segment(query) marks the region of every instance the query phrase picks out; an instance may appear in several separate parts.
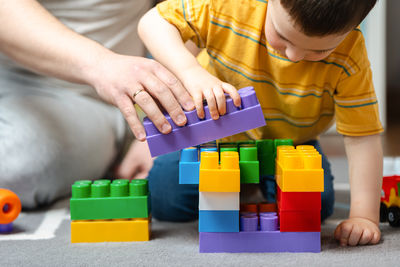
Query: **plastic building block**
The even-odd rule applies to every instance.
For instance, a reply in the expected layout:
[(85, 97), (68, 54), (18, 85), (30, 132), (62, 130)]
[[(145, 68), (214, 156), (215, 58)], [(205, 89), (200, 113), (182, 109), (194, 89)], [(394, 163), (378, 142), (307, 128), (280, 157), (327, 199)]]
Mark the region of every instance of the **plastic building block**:
[(250, 252), (320, 252), (321, 248), (320, 236), (320, 232), (282, 232), (278, 231), (278, 219), (275, 213), (265, 213), (258, 217), (254, 215), (249, 215), (241, 216), (240, 220), (241, 224), (240, 227), (241, 231), (237, 233), (220, 233), (200, 232), (200, 253), (206, 253), (231, 252), (231, 253)]
[(199, 233), (200, 246), (199, 249), (200, 253), (255, 253), (278, 252), (321, 252), (320, 232), (290, 232), (268, 231), (259, 231), (257, 232), (222, 233), (215, 233), (203, 232)]
[(239, 210), (240, 197), (239, 192), (199, 192), (199, 210)]
[(276, 181), (282, 192), (323, 192), (324, 188), (324, 182), (321, 155), (311, 146), (298, 146), (296, 150), (291, 146), (281, 146), (277, 148), (276, 169)]
[(13, 223), (11, 222), (12, 223), (4, 224), (0, 224), (0, 234), (3, 233), (9, 233), (13, 231)]
[(119, 179), (112, 182), (108, 180), (98, 180), (93, 182), (86, 180), (75, 182), (72, 186), (72, 197), (70, 200), (71, 220), (89, 220), (118, 219), (145, 218), (149, 217), (149, 201), (147, 180), (132, 180), (129, 184), (128, 180)]
[(260, 176), (262, 177), (274, 175), (275, 164), (274, 159), (274, 145), (273, 140), (267, 139), (263, 140), (257, 140), (256, 143), (257, 148), (258, 152), (258, 156), (260, 171)]
[[(199, 147), (192, 147), (188, 148), (182, 150), (180, 155), (179, 170), (179, 184), (199, 184), (199, 173), (200, 169), (199, 152)], [(200, 147), (200, 152), (216, 152), (217, 148), (214, 146), (208, 146)]]
[(221, 153), (221, 165), (218, 164), (218, 152), (202, 152), (201, 155), (200, 171), (199, 176), (199, 192), (240, 192), (240, 178), (239, 161), (239, 157), (237, 152), (228, 151)]
[(192, 147), (190, 148), (184, 149), (182, 150), (180, 155), (179, 170), (179, 184), (198, 184), (199, 182), (200, 160), (199, 162), (198, 148)]
[(314, 232), (321, 231), (321, 216), (320, 210), (302, 210), (300, 211), (279, 211), (280, 225), (280, 232)]
[(226, 114), (214, 121), (211, 117), (208, 106), (204, 106), (205, 115), (205, 119), (198, 119), (196, 110), (185, 112), (188, 121), (187, 125), (182, 127), (176, 126), (167, 114), (166, 118), (170, 123), (172, 127), (172, 132), (165, 135), (160, 133), (154, 125), (149, 119), (145, 118), (143, 122), (147, 135), (147, 140), (152, 157), (175, 151), (232, 135), (263, 126), (266, 124), (262, 110), (257, 98), (253, 87), (248, 87), (238, 90), (242, 101), (242, 107), (238, 108), (234, 106), (232, 99), (228, 98), (226, 102)]
[(249, 212), (256, 213), (257, 215), (258, 211), (258, 205), (254, 203), (248, 203), (246, 204), (240, 204), (240, 212)]
[(260, 203), (258, 206), (259, 211), (260, 213), (265, 212), (277, 212), (277, 204), (275, 203)]
[(139, 241), (148, 241), (150, 238), (150, 232), (151, 230), (149, 220), (145, 219), (112, 220), (86, 221), (71, 221), (71, 242), (74, 243), (101, 242), (116, 242)]
[(239, 210), (231, 210), (233, 211), (225, 210), (199, 210), (199, 232), (239, 232)]
[[(21, 203), (19, 197), (13, 192), (7, 189), (1, 188), (0, 189), (0, 224), (8, 224), (14, 221), (18, 216), (21, 210)], [(5, 229), (9, 228), (11, 226), (4, 226)]]
[(239, 163), (240, 167), (240, 177), (241, 183), (259, 183), (259, 162), (257, 156), (257, 147), (253, 146), (254, 147), (250, 147), (242, 146), (244, 147), (240, 147)]
[(277, 185), (277, 202), (279, 210), (292, 211), (299, 211), (303, 210), (304, 211), (308, 210), (321, 211), (321, 192), (282, 192)]

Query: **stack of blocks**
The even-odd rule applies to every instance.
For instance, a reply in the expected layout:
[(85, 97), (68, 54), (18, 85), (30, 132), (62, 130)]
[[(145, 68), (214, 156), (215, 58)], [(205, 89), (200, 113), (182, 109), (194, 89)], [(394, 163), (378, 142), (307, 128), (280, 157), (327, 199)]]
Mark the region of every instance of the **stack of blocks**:
[[(199, 220), (200, 252), (320, 252), (320, 227), (321, 191), (323, 191), (323, 171), (321, 167), (321, 155), (311, 146), (298, 146), (296, 150), (292, 145), (291, 140), (259, 140), (255, 142), (219, 143), (220, 161), (219, 165), (217, 148), (203, 147), (190, 148), (182, 150), (180, 165), (180, 183), (199, 184)], [(240, 183), (258, 183), (260, 177), (275, 174), (274, 159), (276, 158), (276, 167), (278, 214), (275, 205), (268, 204), (259, 206), (255, 205), (252, 209), (246, 204), (244, 209), (240, 208), (239, 194), (240, 190)]]
[(72, 198), (70, 199), (71, 221), (71, 243), (92, 242), (112, 242), (135, 241), (149, 241), (150, 235), (149, 197), (147, 180), (133, 180), (117, 179), (112, 182), (109, 180), (99, 180), (92, 182), (88, 180), (84, 180), (76, 181), (72, 186)]

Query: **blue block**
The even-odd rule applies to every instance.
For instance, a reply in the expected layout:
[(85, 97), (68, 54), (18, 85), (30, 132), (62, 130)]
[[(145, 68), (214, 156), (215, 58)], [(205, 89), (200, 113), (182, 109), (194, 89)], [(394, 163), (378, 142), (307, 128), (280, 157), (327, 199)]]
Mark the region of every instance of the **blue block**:
[(199, 210), (199, 232), (239, 232), (239, 210)]
[[(179, 184), (199, 184), (199, 179), (200, 161), (198, 160), (199, 156), (199, 150), (195, 146), (190, 148), (182, 149), (181, 153), (179, 165)], [(217, 151), (217, 147), (201, 147), (200, 150), (202, 152), (210, 152)]]
[(0, 224), (0, 233), (9, 233), (13, 231), (13, 223), (11, 222), (12, 223), (4, 224)]

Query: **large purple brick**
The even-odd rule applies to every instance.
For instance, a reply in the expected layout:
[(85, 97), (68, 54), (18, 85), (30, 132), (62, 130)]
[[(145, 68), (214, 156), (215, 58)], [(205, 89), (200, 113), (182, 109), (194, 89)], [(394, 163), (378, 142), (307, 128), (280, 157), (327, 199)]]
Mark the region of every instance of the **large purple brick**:
[(145, 118), (143, 122), (147, 135), (147, 140), (151, 154), (153, 157), (208, 142), (256, 128), (266, 125), (262, 110), (257, 98), (253, 87), (248, 87), (238, 90), (242, 101), (241, 109), (234, 106), (232, 99), (227, 99), (226, 104), (226, 114), (222, 116), (216, 121), (212, 120), (208, 107), (204, 106), (205, 114), (205, 119), (199, 119), (195, 110), (185, 113), (189, 123), (182, 127), (176, 126), (168, 115), (165, 116), (172, 126), (172, 132), (166, 135), (160, 133), (149, 119)]
[(268, 231), (253, 231), (255, 232), (222, 233), (199, 232), (200, 245), (199, 249), (200, 253), (221, 253), (225, 252), (232, 253), (252, 253), (256, 252), (260, 253), (271, 252), (321, 252), (321, 243), (320, 232), (290, 232)]

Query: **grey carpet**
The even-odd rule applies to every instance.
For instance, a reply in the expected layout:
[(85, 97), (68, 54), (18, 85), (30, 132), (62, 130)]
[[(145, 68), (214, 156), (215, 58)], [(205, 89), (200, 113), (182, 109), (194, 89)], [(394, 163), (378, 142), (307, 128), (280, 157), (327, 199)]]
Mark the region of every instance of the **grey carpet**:
[[(228, 254), (198, 254), (198, 237), (197, 222), (187, 223), (171, 223), (152, 221), (152, 238), (151, 242), (120, 243), (70, 244), (70, 226), (68, 206), (68, 200), (63, 200), (46, 210), (24, 213), (15, 221), (15, 228), (13, 233), (8, 235), (0, 235), (0, 266), (165, 266), (194, 266), (215, 265), (240, 266), (247, 265), (258, 266), (275, 265), (284, 266), (291, 265), (302, 266), (306, 265), (317, 266), (331, 266), (335, 265), (348, 266), (399, 266), (400, 248), (400, 229), (394, 229), (385, 224), (380, 225), (383, 237), (381, 243), (375, 246), (353, 247), (340, 247), (333, 238), (333, 232), (338, 222), (347, 216), (348, 212), (349, 194), (348, 190), (336, 190), (335, 214), (322, 227), (322, 253), (304, 253)], [(339, 187), (345, 189), (343, 176), (347, 175), (343, 159), (337, 159), (332, 161), (333, 168), (339, 171), (335, 173)]]

